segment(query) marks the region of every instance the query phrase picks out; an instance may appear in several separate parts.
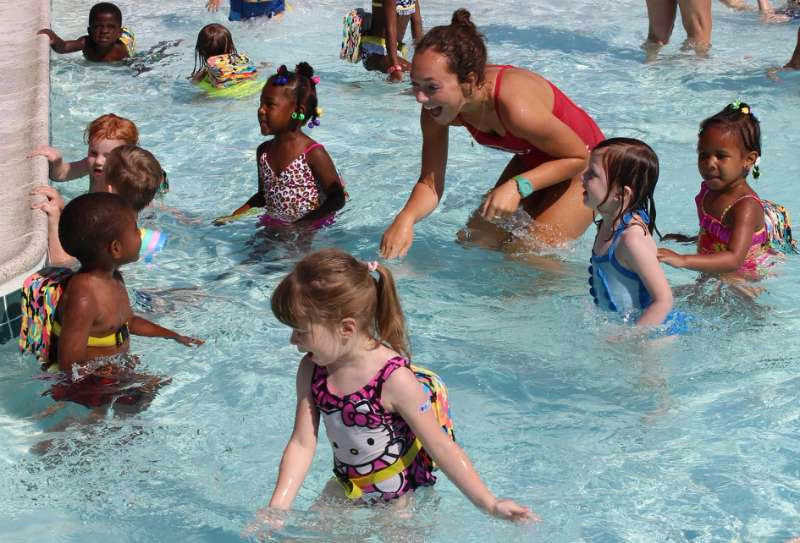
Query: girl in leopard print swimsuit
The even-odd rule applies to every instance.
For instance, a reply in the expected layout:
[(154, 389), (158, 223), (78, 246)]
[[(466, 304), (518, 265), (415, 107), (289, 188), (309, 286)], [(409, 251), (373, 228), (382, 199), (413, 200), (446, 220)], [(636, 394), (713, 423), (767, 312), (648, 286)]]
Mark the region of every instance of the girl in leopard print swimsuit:
[(321, 111), (318, 107), (316, 88), (319, 80), (309, 63), (302, 62), (291, 72), (283, 65), (267, 81), (262, 91), (258, 117), (262, 134), (274, 136), (257, 148), (259, 191), (232, 214), (237, 215), (256, 207), (263, 207), (266, 212), (261, 218), (262, 226), (279, 227), (300, 223), (318, 226), (330, 224), (336, 212), (345, 205), (345, 193), (343, 184), (330, 157), (322, 146), (302, 132), (303, 124), (311, 128), (318, 126)]

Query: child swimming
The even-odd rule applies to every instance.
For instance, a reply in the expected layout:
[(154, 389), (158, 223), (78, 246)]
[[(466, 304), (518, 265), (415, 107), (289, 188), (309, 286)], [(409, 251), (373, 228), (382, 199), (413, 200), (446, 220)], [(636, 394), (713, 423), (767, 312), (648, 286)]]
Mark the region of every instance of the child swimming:
[(102, 2), (93, 6), (90, 11), (89, 18), (88, 34), (74, 40), (63, 40), (52, 29), (41, 29), (36, 33), (48, 36), (52, 50), (60, 54), (64, 54), (82, 51), (85, 58), (90, 61), (97, 62), (110, 62), (119, 61), (133, 56), (135, 51), (135, 37), (129, 29), (122, 26), (122, 15), (120, 9), (112, 3)]
[[(765, 219), (765, 204), (747, 182), (747, 177), (752, 171), (754, 178), (758, 178), (761, 152), (760, 123), (747, 103), (736, 101), (700, 124), (698, 147), (698, 166), (702, 179), (700, 190), (695, 199), (700, 226), (697, 242), (697, 254), (679, 254), (665, 247), (658, 250), (658, 260), (671, 266), (715, 274), (736, 273), (740, 278), (759, 279), (771, 264), (770, 234)], [(678, 235), (666, 235), (663, 239), (695, 240)]]
[(670, 314), (673, 303), (672, 292), (657, 258), (657, 248), (651, 233), (656, 232), (654, 193), (659, 173), (658, 157), (650, 146), (638, 140), (627, 138), (611, 138), (599, 143), (591, 153), (588, 169), (583, 175), (584, 203), (601, 216), (590, 259), (590, 291), (596, 304), (603, 309), (617, 312), (626, 319), (635, 317), (637, 326), (662, 325)]
[(245, 82), (251, 82), (257, 85), (256, 92), (259, 85), (255, 80), (258, 71), (246, 54), (237, 52), (231, 33), (224, 25), (213, 23), (203, 27), (197, 35), (195, 66), (191, 75), (191, 81), (209, 90), (218, 89), (231, 89)]
[(262, 226), (281, 227), (293, 224), (305, 224), (313, 226), (323, 226), (332, 222), (334, 214), (345, 205), (345, 192), (342, 182), (330, 157), (323, 146), (303, 133), (302, 126), (312, 128), (319, 125), (321, 110), (318, 106), (317, 89), (319, 78), (308, 63), (302, 62), (291, 72), (283, 65), (267, 81), (262, 90), (258, 118), (262, 134), (274, 136), (257, 148), (258, 175), (259, 181), (258, 191), (248, 201), (233, 212), (233, 216), (243, 214), (254, 208), (266, 208), (260, 220)]
[(86, 402), (90, 396), (94, 405), (98, 400), (98, 386), (111, 390), (114, 377), (105, 364), (101, 372), (90, 361), (128, 352), (130, 334), (173, 339), (184, 345), (201, 345), (203, 341), (179, 334), (132, 313), (126, 288), (119, 267), (138, 260), (141, 241), (135, 212), (123, 198), (114, 194), (97, 192), (82, 195), (72, 200), (65, 208), (60, 219), (59, 236), (64, 249), (79, 260), (81, 268), (67, 280), (60, 298), (52, 328), (54, 339), (49, 354), (50, 359), (66, 375), (66, 381), (56, 386), (53, 391), (54, 400), (74, 400), (90, 407)]
[(334, 477), (326, 487), (324, 493), (363, 504), (391, 502), (420, 487), (433, 485), (437, 479), (432, 473), (434, 461), (477, 507), (492, 515), (509, 520), (530, 520), (536, 518), (529, 509), (511, 500), (496, 498), (483, 483), (464, 452), (442, 429), (434, 413), (430, 399), (411, 368), (404, 319), (390, 269), (376, 263), (364, 263), (338, 249), (324, 249), (304, 257), (273, 291), (271, 302), (273, 312), (280, 321), (292, 328), (291, 341), (304, 355), (297, 372), (297, 408), (293, 431), (282, 458), (277, 481), (268, 508), (259, 513), (260, 520), (270, 517), (270, 510), (289, 510), (299, 491), (314, 457), (319, 422), (322, 417), (334, 454)]

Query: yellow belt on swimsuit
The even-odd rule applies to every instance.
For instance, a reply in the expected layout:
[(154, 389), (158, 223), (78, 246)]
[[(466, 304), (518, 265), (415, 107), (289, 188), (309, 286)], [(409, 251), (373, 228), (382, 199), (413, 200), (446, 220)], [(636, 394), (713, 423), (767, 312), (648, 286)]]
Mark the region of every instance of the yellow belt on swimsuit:
[[(92, 347), (115, 347), (123, 344), (127, 338), (127, 322), (118, 331), (103, 337), (88, 336), (87, 346)], [(54, 320), (52, 324), (52, 333), (57, 336), (60, 336), (62, 328), (59, 322)]]
[(362, 496), (362, 488), (385, 481), (399, 474), (411, 465), (422, 446), (423, 445), (417, 437), (404, 455), (392, 464), (384, 468), (360, 477), (348, 478), (343, 481), (339, 479), (344, 488), (346, 496), (350, 499), (356, 500)]

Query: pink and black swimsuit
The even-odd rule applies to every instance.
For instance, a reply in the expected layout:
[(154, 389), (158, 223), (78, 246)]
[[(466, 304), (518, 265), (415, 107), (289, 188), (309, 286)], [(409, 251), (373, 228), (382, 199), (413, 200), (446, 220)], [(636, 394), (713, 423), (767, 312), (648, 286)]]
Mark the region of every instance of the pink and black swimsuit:
[[(359, 482), (358, 498), (368, 503), (392, 500), (418, 487), (433, 485), (437, 478), (432, 474), (433, 463), (409, 426), (398, 414), (387, 412), (381, 402), (382, 387), (391, 374), (399, 368), (410, 368), (410, 363), (401, 357), (394, 357), (386, 362), (382, 369), (362, 388), (350, 394), (340, 396), (328, 389), (328, 374), (326, 368), (315, 365), (311, 386), (313, 399), (322, 416), (334, 456), (334, 474), (350, 497), (350, 489)], [(373, 477), (381, 471), (394, 466), (403, 465), (403, 469), (398, 470), (389, 477)]]

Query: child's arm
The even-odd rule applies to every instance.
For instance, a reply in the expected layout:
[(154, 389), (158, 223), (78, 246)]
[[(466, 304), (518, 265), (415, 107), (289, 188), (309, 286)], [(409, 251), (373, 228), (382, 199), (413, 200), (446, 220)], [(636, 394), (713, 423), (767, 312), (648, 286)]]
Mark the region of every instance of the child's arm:
[(743, 264), (751, 246), (753, 233), (764, 225), (764, 211), (760, 203), (752, 199), (748, 199), (734, 206), (730, 211), (732, 221), (731, 236), (727, 251), (723, 251), (711, 254), (702, 254), (682, 255), (668, 249), (658, 249), (658, 260), (674, 267), (683, 268), (710, 273), (725, 273), (737, 271)]
[(47, 214), (48, 220), (48, 265), (52, 266), (69, 267), (76, 267), (77, 260), (66, 252), (61, 245), (59, 237), (58, 228), (61, 213), (65, 205), (63, 199), (57, 190), (50, 186), (38, 186), (30, 194), (44, 196), (46, 200), (31, 204), (31, 209), (40, 209)]
[(652, 300), (651, 304), (644, 310), (637, 322), (637, 326), (656, 326), (662, 324), (673, 307), (673, 295), (657, 257), (657, 251), (653, 240), (645, 234), (643, 228), (632, 227), (627, 229), (622, 233), (617, 250), (617, 255), (621, 264), (635, 273), (640, 277)]
[(51, 49), (57, 53), (62, 54), (71, 53), (79, 51), (82, 51), (85, 45), (86, 35), (76, 40), (64, 40), (58, 36), (55, 32), (50, 29), (42, 29), (37, 32), (37, 34), (49, 36)]
[(329, 155), (323, 147), (316, 147), (307, 156), (308, 163), (314, 177), (320, 184), (326, 195), (326, 199), (320, 207), (310, 212), (299, 220), (298, 223), (309, 222), (329, 216), (345, 206), (345, 194), (341, 180)]
[(411, 371), (405, 368), (394, 371), (383, 386), (382, 403), (389, 410), (398, 413), (411, 428), (428, 453), (450, 479), (475, 506), (492, 515), (509, 520), (538, 520), (536, 516), (527, 508), (509, 499), (501, 499), (494, 496), (480, 478), (463, 450), (444, 433), (437, 423), (427, 395)]
[(205, 342), (199, 339), (181, 335), (171, 330), (154, 323), (140, 316), (133, 315), (128, 324), (129, 333), (137, 335), (152, 337), (162, 337), (172, 339), (186, 346), (197, 345), (201, 345)]
[(45, 145), (41, 145), (31, 151), (26, 158), (31, 158), (37, 156), (43, 156), (48, 160), (49, 172), (49, 178), (53, 181), (59, 182), (71, 180), (86, 176), (89, 172), (88, 157), (73, 162), (65, 163), (62, 154), (58, 149)]
[(314, 364), (308, 355), (301, 360), (297, 373), (296, 384), (297, 400), (295, 418), (293, 431), (283, 454), (280, 464), (278, 477), (268, 507), (281, 510), (288, 510), (291, 506), (302, 485), (313, 460), (317, 444), (319, 420), (320, 415), (311, 396), (311, 382), (314, 369)]
[(235, 210), (231, 215), (237, 215), (245, 212), (254, 207), (265, 207), (264, 192), (265, 187), (263, 182), (264, 176), (264, 172), (262, 171), (261, 160), (262, 155), (266, 152), (266, 150), (272, 141), (268, 141), (261, 144), (257, 149), (256, 153), (258, 177), (258, 192), (252, 196), (250, 198), (246, 203)]

